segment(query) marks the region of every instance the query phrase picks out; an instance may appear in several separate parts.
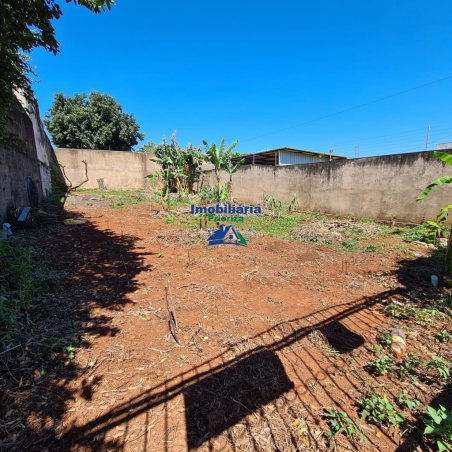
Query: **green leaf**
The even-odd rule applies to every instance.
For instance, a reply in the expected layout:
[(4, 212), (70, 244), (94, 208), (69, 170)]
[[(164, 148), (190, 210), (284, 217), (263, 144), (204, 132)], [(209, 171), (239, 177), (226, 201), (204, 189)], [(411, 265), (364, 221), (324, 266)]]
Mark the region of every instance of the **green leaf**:
[(417, 199), (417, 201), (424, 199), (433, 188), (440, 185), (452, 183), (452, 177), (448, 176), (443, 176), (433, 182), (422, 191), (419, 195)]
[(450, 210), (452, 210), (452, 204), (450, 205), (449, 205), (441, 209), (437, 215), (437, 219), (438, 218), (444, 213)]
[(435, 244), (437, 232), (437, 228), (433, 229), (434, 230), (429, 231), (428, 236), (428, 242), (431, 244)]
[(449, 165), (452, 165), (452, 155), (438, 151), (434, 151), (433, 156), (434, 154), (434, 157), (444, 162)]
[(438, 448), (440, 452), (448, 450), (451, 450), (451, 445), (445, 442), (441, 439), (437, 439), (436, 443), (437, 441)]

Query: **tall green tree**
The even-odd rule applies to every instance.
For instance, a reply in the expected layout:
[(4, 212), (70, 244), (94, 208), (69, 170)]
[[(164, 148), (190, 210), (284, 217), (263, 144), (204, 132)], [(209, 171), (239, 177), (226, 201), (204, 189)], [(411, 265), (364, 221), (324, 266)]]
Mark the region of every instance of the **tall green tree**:
[(72, 97), (66, 96), (60, 93), (55, 94), (52, 106), (46, 114), (44, 122), (54, 144), (61, 148), (108, 149), (122, 151), (130, 151), (138, 143), (138, 139), (142, 140), (145, 136), (139, 132), (139, 127), (132, 115), (123, 112), (121, 105), (117, 103), (113, 97), (94, 91), (88, 96), (84, 94), (76, 94)]
[[(7, 130), (6, 126), (11, 121), (10, 110), (19, 106), (15, 98), (14, 91), (22, 91), (31, 98), (30, 85), (34, 73), (28, 55), (35, 48), (42, 48), (56, 55), (59, 51), (59, 45), (55, 37), (55, 32), (51, 21), (61, 18), (62, 13), (58, 3), (54, 0), (0, 0), (0, 144), (10, 147), (18, 144), (16, 137)], [(66, 2), (84, 6), (94, 13), (101, 13), (115, 4), (113, 0), (65, 0)]]

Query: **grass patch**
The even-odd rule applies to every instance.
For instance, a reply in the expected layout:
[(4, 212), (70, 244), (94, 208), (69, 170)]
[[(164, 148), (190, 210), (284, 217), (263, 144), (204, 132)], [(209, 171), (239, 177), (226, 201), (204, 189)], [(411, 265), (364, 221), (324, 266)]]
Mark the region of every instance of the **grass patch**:
[(127, 205), (132, 205), (137, 204), (143, 202), (147, 202), (151, 201), (154, 196), (151, 192), (146, 192), (127, 190), (122, 191), (116, 190), (85, 189), (77, 189), (76, 194), (79, 195), (89, 195), (94, 197), (107, 199), (110, 200), (110, 207), (115, 208)]
[(12, 339), (16, 324), (16, 318), (20, 311), (28, 309), (33, 298), (41, 294), (45, 294), (49, 287), (49, 281), (46, 274), (41, 270), (37, 264), (38, 260), (38, 254), (34, 248), (30, 247), (20, 235), (9, 236), (6, 240), (0, 241), (0, 262), (1, 266), (0, 281), (0, 348), (4, 348)]

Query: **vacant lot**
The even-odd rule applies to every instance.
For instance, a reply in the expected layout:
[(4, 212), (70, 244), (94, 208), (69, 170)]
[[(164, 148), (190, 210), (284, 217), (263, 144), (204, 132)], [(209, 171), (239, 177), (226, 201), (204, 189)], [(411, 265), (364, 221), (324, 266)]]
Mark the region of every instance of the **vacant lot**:
[[(226, 245), (207, 247), (207, 230), (199, 230), (199, 219), (189, 214), (188, 206), (175, 207), (176, 214), (169, 215), (143, 196), (100, 195), (92, 192), (69, 197), (65, 217), (85, 220), (83, 225), (67, 226), (52, 217), (52, 207), (21, 233), (38, 252), (39, 269), (50, 279), (48, 290), (19, 313), (9, 347), (19, 344), (14, 350), (0, 355), (2, 399), (1, 450), (98, 451), (247, 451), (348, 450), (372, 451), (427, 450), (436, 447), (432, 437), (422, 437), (424, 426), (417, 416), (436, 400), (449, 407), (447, 393), (449, 363), (440, 364), (452, 358), (448, 343), (450, 330), (449, 289), (434, 289), (429, 276), (438, 273), (438, 251), (416, 241), (417, 235), (409, 230), (353, 220), (326, 219), (314, 215), (286, 214), (279, 218), (268, 213), (248, 220), (238, 227), (248, 242), (248, 247)], [(401, 360), (391, 356), (389, 331), (395, 327), (405, 328), (408, 349)]]

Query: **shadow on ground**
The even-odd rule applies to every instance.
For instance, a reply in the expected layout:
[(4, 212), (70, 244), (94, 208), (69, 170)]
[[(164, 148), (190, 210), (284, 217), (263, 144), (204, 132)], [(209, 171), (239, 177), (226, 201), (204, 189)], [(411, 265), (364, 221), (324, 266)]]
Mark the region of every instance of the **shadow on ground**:
[[(156, 446), (148, 434), (150, 425), (149, 412), (157, 407), (164, 412), (165, 426), (169, 426), (168, 402), (181, 395), (185, 402), (186, 443), (191, 450), (201, 446), (208, 450), (243, 450), (242, 443), (244, 436), (252, 441), (254, 450), (264, 450), (263, 439), (253, 433), (253, 417), (259, 415), (262, 426), (271, 429), (265, 443), (274, 450), (295, 450), (303, 445), (314, 450), (322, 445), (323, 437), (313, 431), (309, 437), (294, 430), (292, 420), (299, 415), (292, 408), (295, 401), (306, 412), (312, 414), (312, 407), (304, 400), (307, 395), (320, 403), (315, 386), (326, 382), (336, 385), (336, 393), (328, 396), (331, 403), (345, 410), (345, 400), (351, 395), (335, 384), (335, 376), (345, 368), (345, 356), (364, 344), (364, 338), (372, 328), (373, 321), (370, 309), (382, 300), (402, 292), (398, 290), (387, 290), (374, 297), (368, 297), (335, 307), (322, 309), (312, 314), (280, 323), (244, 342), (238, 341), (230, 346), (243, 350), (232, 358), (228, 352), (219, 353), (210, 360), (158, 383), (82, 425), (67, 426), (62, 437), (55, 432), (67, 409), (67, 402), (77, 395), (89, 401), (103, 377), (90, 378), (96, 370), (96, 364), (87, 363), (86, 367), (64, 364), (61, 358), (42, 360), (43, 347), (48, 357), (61, 351), (61, 346), (69, 343), (83, 347), (82, 335), (102, 336), (115, 335), (119, 330), (111, 324), (112, 316), (95, 316), (95, 306), (120, 311), (127, 302), (127, 295), (135, 290), (132, 279), (142, 271), (153, 271), (152, 267), (143, 265), (143, 255), (134, 247), (135, 237), (101, 231), (88, 222), (84, 225), (69, 227), (57, 224), (47, 226), (47, 236), (31, 233), (31, 238), (42, 251), (41, 261), (52, 270), (61, 272), (59, 290), (31, 312), (21, 317), (23, 329), (29, 333), (29, 340), (14, 353), (3, 355), (0, 364), (2, 382), (12, 381), (9, 387), (3, 387), (3, 416), (13, 409), (19, 410), (24, 414), (2, 431), (3, 439), (17, 430), (15, 443), (9, 443), (8, 450), (17, 451), (108, 451), (123, 451), (126, 447), (126, 436), (114, 439), (107, 436), (120, 425), (127, 431), (130, 422), (139, 416), (145, 415), (142, 435), (136, 439), (135, 450), (170, 450), (174, 431), (166, 427), (165, 438)], [(340, 353), (340, 358), (326, 357), (319, 370), (314, 370), (305, 363), (306, 359), (316, 360), (310, 349), (302, 346), (299, 341), (314, 331), (319, 331), (333, 348)], [(285, 371), (278, 352), (283, 353), (297, 382), (296, 386)], [(83, 384), (78, 392), (69, 390), (68, 382), (83, 375)], [(406, 261), (400, 272), (402, 280), (406, 280), (404, 271), (410, 274), (414, 262)], [(361, 396), (361, 388), (344, 372), (347, 383)], [(368, 445), (378, 451), (379, 441), (368, 435)], [(353, 328), (363, 334), (351, 331), (344, 322), (353, 315)], [(282, 439), (270, 426), (276, 424), (286, 433)], [(394, 439), (388, 434), (386, 439), (396, 447)], [(269, 404), (274, 406), (270, 413), (263, 408)], [(72, 294), (70, 299), (64, 296), (66, 288)], [(33, 317), (33, 324), (26, 324)]]
[[(87, 219), (84, 225), (68, 226), (55, 220), (55, 212), (50, 211), (40, 227), (28, 227), (24, 234), (27, 241), (39, 251), (39, 264), (48, 276), (49, 293), (41, 297), (27, 310), (18, 314), (18, 336), (13, 339), (21, 345), (12, 351), (0, 355), (0, 418), (4, 420), (0, 428), (0, 450), (23, 451), (63, 450), (57, 438), (57, 428), (61, 427), (62, 418), (68, 408), (68, 402), (79, 396), (87, 400), (91, 399), (94, 389), (104, 377), (90, 378), (98, 363), (87, 362), (85, 366), (78, 366), (69, 360), (71, 347), (88, 347), (86, 337), (113, 336), (120, 330), (112, 324), (113, 315), (96, 315), (95, 308), (101, 307), (113, 311), (121, 310), (128, 301), (126, 295), (135, 290), (133, 282), (135, 276), (143, 271), (152, 271), (151, 267), (143, 265), (143, 254), (134, 248), (135, 237), (100, 230)], [(83, 376), (82, 387), (76, 391), (69, 388), (70, 381)]]

